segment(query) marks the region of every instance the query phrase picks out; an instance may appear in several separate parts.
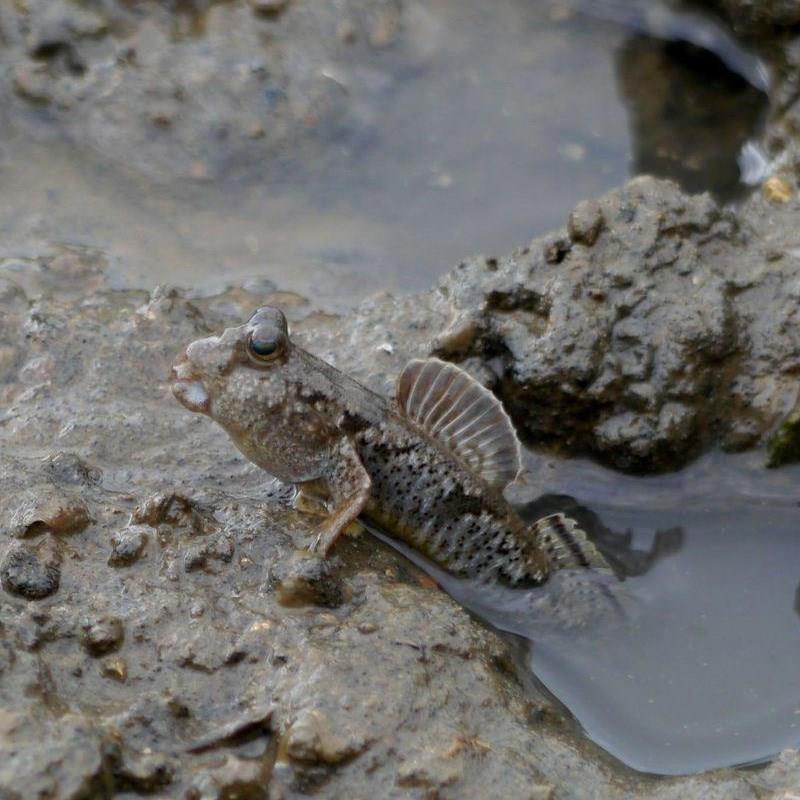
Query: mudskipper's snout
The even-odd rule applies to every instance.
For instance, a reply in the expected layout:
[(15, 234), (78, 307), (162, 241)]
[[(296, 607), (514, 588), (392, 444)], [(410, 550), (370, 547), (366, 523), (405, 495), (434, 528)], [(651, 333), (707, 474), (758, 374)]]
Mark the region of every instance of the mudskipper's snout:
[(210, 398), (205, 386), (193, 366), (189, 356), (185, 351), (177, 360), (173, 366), (171, 372), (170, 381), (173, 394), (178, 401), (190, 411), (208, 414), (210, 409)]

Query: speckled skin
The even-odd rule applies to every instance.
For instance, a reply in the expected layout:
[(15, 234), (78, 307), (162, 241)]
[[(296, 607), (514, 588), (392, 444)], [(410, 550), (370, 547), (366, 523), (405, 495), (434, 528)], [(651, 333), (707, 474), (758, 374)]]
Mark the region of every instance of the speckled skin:
[[(193, 342), (173, 369), (173, 393), (187, 408), (207, 414), (224, 428), (242, 453), (269, 473), (312, 494), (328, 496), (333, 506), (311, 549), (326, 553), (347, 525), (361, 514), (457, 575), (522, 586), (541, 583), (549, 573), (549, 560), (505, 499), (436, 440), (401, 416), (394, 401), (381, 397), (289, 341), (284, 316), (276, 309), (259, 309), (247, 324), (225, 330), (223, 334)], [(252, 356), (251, 338), (262, 335), (280, 337), (280, 352), (263, 364)]]

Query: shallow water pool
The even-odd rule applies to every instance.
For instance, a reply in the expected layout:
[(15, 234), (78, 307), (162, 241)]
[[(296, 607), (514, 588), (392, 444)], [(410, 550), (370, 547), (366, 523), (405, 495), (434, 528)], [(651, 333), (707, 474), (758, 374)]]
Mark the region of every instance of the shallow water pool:
[(534, 675), (570, 710), (590, 738), (628, 766), (649, 773), (678, 774), (761, 761), (800, 743), (800, 618), (796, 601), (800, 570), (800, 470), (764, 471), (760, 454), (733, 457), (713, 453), (675, 475), (647, 478), (621, 476), (584, 461), (554, 462), (539, 472), (553, 493), (522, 508), (532, 518), (559, 508), (579, 518), (623, 575), (624, 581), (600, 576), (587, 582), (567, 574), (532, 592), (493, 590), (455, 579), (404, 549), (417, 562), (422, 564), (453, 597), (491, 625), (529, 640), (527, 663)]

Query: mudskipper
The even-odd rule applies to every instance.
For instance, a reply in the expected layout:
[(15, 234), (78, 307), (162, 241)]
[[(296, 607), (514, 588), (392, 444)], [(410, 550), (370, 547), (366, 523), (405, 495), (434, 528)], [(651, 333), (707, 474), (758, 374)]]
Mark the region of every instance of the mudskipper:
[(588, 567), (607, 569), (607, 563), (575, 522), (561, 514), (552, 514), (526, 526), (503, 496), (503, 490), (520, 473), (520, 446), (509, 419), (498, 399), (468, 374), (452, 364), (436, 359), (410, 361), (397, 380), (396, 396), (388, 400), (291, 342), (284, 314), (276, 308), (262, 307), (243, 325), (191, 343), (173, 368), (172, 389), (177, 399), (189, 410), (206, 414), (223, 427), (242, 454), (278, 479), (295, 485), (299, 494), (323, 500), (330, 509), (309, 549), (326, 555), (344, 530), (360, 515), (456, 576), (515, 587), (541, 585), (555, 569)]

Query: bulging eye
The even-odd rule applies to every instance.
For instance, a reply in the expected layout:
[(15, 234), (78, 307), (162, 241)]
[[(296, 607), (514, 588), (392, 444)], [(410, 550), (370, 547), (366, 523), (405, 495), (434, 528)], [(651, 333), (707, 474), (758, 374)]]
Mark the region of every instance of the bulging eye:
[(283, 349), (284, 339), (282, 333), (274, 331), (264, 332), (255, 331), (249, 336), (247, 345), (248, 353), (251, 358), (258, 362), (268, 362), (280, 355)]

